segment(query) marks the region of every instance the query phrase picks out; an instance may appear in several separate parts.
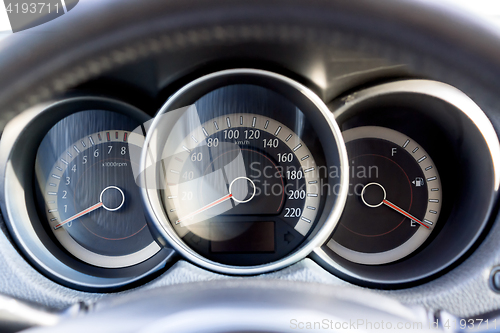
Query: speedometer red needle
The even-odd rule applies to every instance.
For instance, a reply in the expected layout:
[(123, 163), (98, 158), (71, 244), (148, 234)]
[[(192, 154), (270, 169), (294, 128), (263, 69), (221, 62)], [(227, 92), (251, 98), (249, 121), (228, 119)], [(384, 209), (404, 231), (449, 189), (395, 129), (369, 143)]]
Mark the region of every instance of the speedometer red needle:
[(76, 214), (60, 223), (53, 228), (56, 230), (68, 223), (78, 218), (95, 210), (103, 206), (103, 204), (104, 203), (100, 202)]
[(216, 200), (209, 204), (185, 216), (180, 219), (177, 220), (176, 223), (177, 224), (181, 223), (184, 220), (189, 219), (213, 207), (232, 198), (233, 196), (232, 194), (228, 194), (228, 195)]
[(418, 223), (428, 229), (430, 229), (430, 227), (413, 216), (394, 204), (389, 201), (385, 199), (384, 198), (383, 202), (385, 205), (391, 208), (405, 216), (411, 220), (412, 220)]

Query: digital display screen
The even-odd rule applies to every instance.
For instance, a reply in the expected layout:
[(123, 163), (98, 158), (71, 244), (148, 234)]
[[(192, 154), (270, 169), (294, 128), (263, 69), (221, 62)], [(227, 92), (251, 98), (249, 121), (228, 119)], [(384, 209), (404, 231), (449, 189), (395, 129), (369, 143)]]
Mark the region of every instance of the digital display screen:
[(275, 252), (275, 222), (262, 222), (215, 222), (210, 224), (211, 244), (211, 251), (215, 253), (244, 253), (271, 252)]

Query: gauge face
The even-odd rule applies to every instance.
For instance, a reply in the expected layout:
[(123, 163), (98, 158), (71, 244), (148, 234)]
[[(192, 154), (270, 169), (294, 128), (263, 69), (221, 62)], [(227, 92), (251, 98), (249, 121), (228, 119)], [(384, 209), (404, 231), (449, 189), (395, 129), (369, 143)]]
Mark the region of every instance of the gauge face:
[(327, 246), (339, 255), (355, 263), (374, 265), (396, 261), (409, 255), (422, 245), (436, 226), (440, 214), (442, 189), (438, 172), (431, 158), (418, 143), (399, 132), (387, 128), (370, 126), (351, 129), (343, 132), (349, 157), (350, 189), (344, 212), (337, 228)]
[(318, 188), (319, 180), (315, 158), (300, 137), (281, 122), (261, 115), (237, 113), (217, 117), (209, 120), (189, 133), (176, 148), (174, 156), (165, 167), (167, 186), (163, 196), (164, 204), (169, 218), (176, 232), (187, 244), (205, 257), (222, 263), (236, 265), (258, 265), (286, 255), (300, 244), (315, 223), (320, 205)]
[[(43, 200), (48, 226), (64, 249), (80, 260), (92, 265), (105, 268), (118, 268), (127, 267), (141, 263), (156, 254), (160, 248), (153, 240), (146, 223), (139, 190), (132, 172), (132, 162), (129, 156), (129, 150), (135, 142), (141, 142), (141, 138), (136, 138), (137, 134), (117, 129), (110, 129), (89, 134), (67, 143), (56, 160), (52, 160), (52, 166), (47, 174), (41, 175), (40, 168), (38, 170)], [(49, 133), (49, 138), (57, 138)], [(51, 163), (45, 159), (46, 164)], [(39, 150), (38, 158), (41, 158)]]

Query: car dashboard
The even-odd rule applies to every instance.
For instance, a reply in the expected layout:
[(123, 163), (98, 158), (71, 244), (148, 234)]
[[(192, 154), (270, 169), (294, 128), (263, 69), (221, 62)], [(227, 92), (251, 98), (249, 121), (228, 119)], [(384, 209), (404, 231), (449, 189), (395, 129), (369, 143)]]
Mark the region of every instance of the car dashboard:
[[(499, 226), (497, 219), (500, 160), (498, 97), (487, 71), (470, 64), (467, 52), (450, 59), (448, 55), (458, 51), (439, 44), (451, 31), (426, 39), (412, 30), (422, 22), (408, 24), (393, 40), (384, 40), (385, 27), (371, 35), (366, 25), (349, 31), (340, 22), (333, 35), (324, 27), (309, 31), (283, 23), (272, 25), (226, 23), (215, 20), (217, 25), (176, 31), (155, 21), (136, 23), (145, 29), (121, 34), (123, 27), (109, 33), (111, 46), (103, 46), (106, 39), (90, 34), (105, 51), (76, 60), (57, 75), (25, 70), (40, 74), (37, 86), (23, 80), (28, 93), (3, 113), (0, 146), (0, 204), (2, 211), (0, 242), (0, 294), (45, 307), (65, 318), (107, 307), (114, 298), (159, 293), (168, 287), (179, 295), (166, 295), (164, 302), (182, 297), (181, 288), (199, 288), (220, 282), (223, 289), (238, 290), (238, 283), (262, 284), (279, 289), (283, 283), (300, 283), (302, 288), (334, 288), (336, 295), (368, 293), (441, 317), (493, 319), (500, 306)], [(220, 6), (237, 17), (244, 16), (246, 6)], [(51, 68), (70, 58), (53, 58), (44, 69)], [(407, 45), (400, 41), (405, 32), (416, 37)], [(74, 39), (73, 51), (84, 45), (80, 38), (61, 37)], [(18, 38), (36, 42), (35, 34), (26, 33)], [(47, 38), (47, 54), (59, 43)], [(132, 42), (121, 43), (124, 35)]]

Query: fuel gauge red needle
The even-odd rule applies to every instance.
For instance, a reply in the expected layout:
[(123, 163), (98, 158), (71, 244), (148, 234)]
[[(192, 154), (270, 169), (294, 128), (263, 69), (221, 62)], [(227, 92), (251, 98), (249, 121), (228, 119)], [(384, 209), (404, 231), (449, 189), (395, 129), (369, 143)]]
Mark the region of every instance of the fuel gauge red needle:
[(430, 229), (430, 227), (402, 209), (389, 201), (385, 199), (383, 200), (383, 204), (384, 204), (389, 207), (405, 216), (411, 220), (412, 220), (418, 223), (424, 227), (428, 229)]
[[(369, 183), (363, 187), (361, 194), (361, 198), (364, 204), (369, 207), (374, 208), (379, 207), (384, 204), (394, 210), (408, 218), (416, 222), (425, 228), (430, 229), (428, 225), (416, 218), (412, 215), (386, 199), (386, 193), (385, 189), (381, 184), (377, 183)], [(369, 187), (373, 186), (371, 190), (378, 188), (379, 193), (375, 202), (370, 203), (365, 196)], [(380, 201), (378, 200), (383, 199)], [(382, 192), (379, 191), (382, 190)]]

